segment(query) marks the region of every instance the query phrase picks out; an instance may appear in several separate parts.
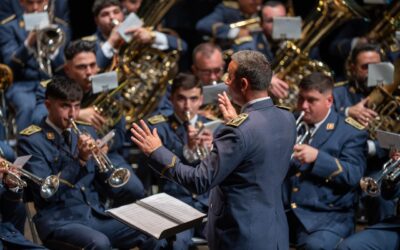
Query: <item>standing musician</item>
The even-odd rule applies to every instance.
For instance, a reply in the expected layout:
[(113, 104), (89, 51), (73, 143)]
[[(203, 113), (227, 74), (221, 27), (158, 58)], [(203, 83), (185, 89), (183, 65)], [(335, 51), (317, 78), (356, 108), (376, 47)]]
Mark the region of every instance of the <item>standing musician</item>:
[[(20, 17), (13, 15), (2, 23), (0, 27), (0, 48), (1, 56), (6, 64), (12, 69), (15, 77), (14, 82), (8, 89), (6, 93), (7, 102), (15, 109), (17, 130), (20, 131), (31, 124), (32, 115), (36, 102), (35, 92), (41, 80), (48, 79), (50, 76), (40, 68), (37, 58), (38, 50), (37, 37), (41, 31), (26, 31), (24, 20)], [(42, 12), (47, 4), (49, 0), (20, 0), (21, 5), (26, 13)], [(63, 64), (62, 46), (49, 56), (53, 71), (57, 71)], [(54, 21), (57, 26), (62, 28), (65, 38), (64, 44), (68, 42), (69, 38), (69, 28), (65, 22), (56, 18)], [(48, 46), (46, 43), (41, 45)], [(45, 48), (39, 48), (40, 51)]]
[(33, 125), (22, 131), (18, 140), (18, 151), (20, 155), (32, 155), (31, 160), (23, 167), (32, 173), (40, 177), (47, 176), (54, 174), (60, 178), (60, 186), (55, 194), (49, 198), (42, 198), (39, 194), (38, 186), (32, 186), (31, 191), (37, 212), (34, 221), (40, 237), (45, 246), (56, 249), (70, 249), (83, 248), (92, 249), (131, 248), (135, 246), (139, 246), (144, 249), (156, 249), (166, 242), (152, 239), (108, 216), (103, 205), (99, 199), (99, 186), (116, 195), (126, 188), (130, 188), (129, 182), (124, 186), (112, 189), (106, 182), (113, 171), (103, 172), (99, 171), (100, 166), (93, 160), (93, 155), (104, 154), (106, 149), (93, 146), (97, 137), (93, 127), (77, 122), (78, 129), (85, 132), (79, 136), (71, 131), (71, 118), (75, 120), (78, 118), (83, 93), (81, 87), (76, 83), (64, 78), (56, 78), (47, 86), (45, 103), (48, 110), (48, 115), (39, 126)]
[[(340, 250), (373, 250), (371, 249), (378, 250), (400, 249), (400, 216), (398, 215), (383, 220), (376, 224), (368, 227), (362, 231), (351, 236), (340, 243), (337, 249)], [(381, 185), (381, 193), (384, 199), (389, 199), (389, 200), (400, 197), (400, 187), (398, 178), (392, 182), (390, 179), (384, 178)], [(396, 161), (400, 158), (400, 154), (397, 150), (392, 156), (392, 159)], [(399, 170), (399, 166), (397, 166), (397, 171)]]
[[(206, 129), (198, 135), (200, 129), (204, 123), (210, 120), (203, 116), (198, 114), (199, 109), (203, 101), (202, 88), (200, 83), (197, 78), (190, 74), (180, 73), (174, 78), (171, 90), (171, 101), (173, 108), (173, 114), (169, 116), (157, 115), (150, 117), (148, 120), (151, 129), (156, 128), (165, 147), (175, 153), (186, 165), (194, 165), (199, 162), (202, 155), (197, 155), (196, 147), (200, 147), (204, 148), (208, 151), (210, 150), (213, 137), (210, 131)], [(204, 213), (208, 212), (208, 193), (200, 195), (194, 194), (185, 188), (169, 180), (162, 179), (161, 190), (183, 201)], [(193, 235), (193, 230), (188, 230), (177, 235), (176, 243), (174, 241), (174, 249), (187, 249), (191, 243), (191, 239)]]
[[(113, 57), (124, 42), (124, 41), (118, 31), (119, 24), (124, 21), (125, 16), (122, 10), (120, 0), (95, 0), (92, 9), (97, 27), (97, 31), (94, 35), (82, 38), (86, 40), (96, 41), (97, 47), (96, 51), (97, 58), (97, 62), (100, 68), (104, 69), (111, 65)], [(185, 42), (175, 36), (169, 35), (156, 31), (152, 31), (144, 26), (139, 28), (131, 28), (125, 31), (127, 33), (131, 33), (133, 37), (133, 41), (143, 44), (148, 44), (160, 50), (177, 50), (183, 53), (187, 51), (187, 46)]]
[(344, 238), (352, 234), (355, 227), (354, 220), (357, 197), (357, 188), (366, 166), (364, 151), (367, 135), (362, 126), (350, 118), (345, 119), (332, 108), (333, 102), (333, 79), (321, 73), (313, 73), (303, 78), (299, 85), (298, 109), (304, 112), (302, 120), (309, 127), (311, 138), (302, 144), (295, 145), (289, 172), (286, 178), (286, 185), (285, 202), (288, 209), (287, 213), (291, 239), (300, 249), (333, 249)]
[(269, 63), (261, 53), (253, 51), (242, 51), (234, 54), (228, 68), (228, 78), (226, 83), (233, 100), (242, 107), (243, 114), (237, 115), (226, 94), (220, 98), (225, 118), (234, 117), (219, 132), (214, 139), (212, 150), (208, 156), (195, 166), (188, 166), (174, 153), (170, 151), (163, 145), (156, 129), (150, 130), (143, 120), (140, 125), (134, 124), (131, 130), (133, 134), (132, 141), (153, 161), (159, 163), (154, 165), (160, 171), (162, 175), (173, 179), (195, 193), (204, 193), (211, 189), (210, 197), (207, 230), (207, 238), (210, 249), (288, 249), (287, 222), (284, 213), (282, 201), (282, 184), (288, 168), (290, 156), (295, 139), (295, 122), (293, 117), (289, 112), (276, 108), (269, 97), (267, 91), (272, 75)]

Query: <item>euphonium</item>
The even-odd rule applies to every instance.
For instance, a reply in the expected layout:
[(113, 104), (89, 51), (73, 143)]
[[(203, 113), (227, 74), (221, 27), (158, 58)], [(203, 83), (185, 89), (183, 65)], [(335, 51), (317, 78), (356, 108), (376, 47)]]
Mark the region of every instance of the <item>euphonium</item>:
[[(130, 173), (128, 169), (122, 168), (115, 168), (110, 160), (106, 154), (102, 152), (100, 148), (95, 144), (88, 145), (91, 149), (91, 153), (99, 169), (99, 173), (107, 173), (108, 171), (112, 171), (111, 176), (106, 180), (111, 187), (116, 188), (120, 187), (124, 185), (129, 181), (130, 177)], [(83, 134), (79, 129), (75, 122), (73, 118), (70, 118), (70, 122), (76, 134), (79, 136)]]
[(294, 110), (297, 102), (298, 89), (297, 85), (303, 77), (315, 71), (323, 73), (330, 76), (332, 75), (330, 68), (325, 64), (319, 61), (309, 59), (309, 53), (312, 48), (316, 46), (320, 40), (336, 27), (354, 16), (365, 16), (361, 7), (351, 0), (319, 0), (317, 6), (305, 21), (302, 27), (302, 38), (298, 41), (284, 41), (281, 48), (277, 53), (272, 68), (275, 74), (281, 79), (285, 81), (289, 84), (289, 95), (287, 99), (277, 101), (282, 105)]
[(378, 129), (383, 130), (389, 132), (400, 133), (400, 101), (398, 97), (392, 95), (397, 89), (400, 84), (400, 58), (395, 63), (395, 67), (394, 82), (391, 84), (382, 86), (380, 85), (376, 86), (373, 91), (369, 94), (368, 98), (367, 107), (375, 111), (379, 115), (369, 123), (368, 128), (369, 134), (371, 139), (376, 139), (376, 132)]
[(390, 181), (393, 182), (397, 182), (400, 175), (400, 158), (396, 160), (391, 159), (384, 164), (383, 168), (380, 172), (378, 177), (375, 179), (371, 177), (362, 177), (360, 181), (360, 185), (361, 189), (369, 195), (372, 196), (378, 196), (380, 193), (382, 181), (385, 179)]
[(5, 168), (7, 173), (7, 180), (18, 186), (19, 188), (23, 188), (27, 186), (27, 183), (18, 176), (20, 175), (26, 177), (34, 183), (40, 185), (40, 193), (41, 197), (45, 198), (49, 198), (57, 192), (59, 186), (60, 180), (59, 182), (59, 177), (55, 175), (51, 175), (43, 179), (20, 167), (18, 167), (3, 159), (0, 163), (0, 168)]

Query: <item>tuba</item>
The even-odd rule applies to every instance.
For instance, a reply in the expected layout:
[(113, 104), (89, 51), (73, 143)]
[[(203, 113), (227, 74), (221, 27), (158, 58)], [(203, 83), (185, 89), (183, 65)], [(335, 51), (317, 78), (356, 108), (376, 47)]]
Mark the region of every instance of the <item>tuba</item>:
[[(105, 173), (111, 170), (111, 174), (107, 181), (107, 182), (111, 187), (116, 188), (120, 187), (124, 185), (129, 181), (130, 177), (130, 173), (128, 169), (122, 168), (115, 168), (110, 160), (106, 154), (101, 151), (99, 145), (93, 144), (89, 145), (90, 149), (91, 149), (91, 153), (99, 169), (99, 173)], [(78, 127), (75, 122), (71, 117), (70, 122), (72, 126), (75, 133), (79, 136), (83, 134)]]
[(369, 135), (371, 139), (376, 140), (376, 132), (378, 129), (383, 130), (389, 132), (400, 133), (400, 99), (398, 96), (394, 96), (393, 92), (397, 90), (400, 84), (400, 58), (395, 63), (395, 75), (393, 84), (383, 86), (379, 85), (375, 87), (368, 97), (367, 107), (375, 111), (379, 115), (373, 120), (372, 120), (368, 126)]
[[(27, 178), (36, 184), (40, 185), (40, 194), (42, 198), (49, 198), (54, 195), (57, 191), (60, 183), (59, 177), (55, 175), (51, 175), (43, 179), (37, 176), (22, 168), (16, 166), (5, 160), (0, 161), (0, 168), (6, 169), (7, 175), (7, 180), (13, 183), (19, 187), (19, 188), (23, 188), (27, 186), (27, 183), (18, 176), (20, 175)], [(15, 173), (16, 171), (19, 175)]]
[(296, 107), (297, 97), (299, 90), (297, 85), (303, 77), (313, 72), (321, 72), (332, 77), (332, 73), (329, 67), (321, 61), (313, 60), (309, 58), (309, 52), (318, 42), (330, 32), (341, 24), (355, 16), (361, 17), (365, 16), (363, 9), (352, 0), (319, 0), (317, 6), (311, 14), (306, 19), (302, 27), (302, 38), (298, 41), (284, 41), (279, 49), (272, 65), (273, 72), (281, 79), (285, 81), (289, 84), (289, 95), (287, 99), (277, 101), (280, 105), (288, 107), (292, 110)]
[[(66, 39), (64, 31), (61, 28), (54, 24), (50, 24), (50, 25), (44, 28), (37, 31), (36, 38), (36, 45), (37, 61), (41, 70), (51, 77), (52, 76), (51, 61), (50, 56), (57, 51), (56, 50), (60, 48)], [(53, 23), (54, 19), (54, 1), (49, 0), (49, 4), (46, 7), (46, 11), (48, 12), (50, 23)]]

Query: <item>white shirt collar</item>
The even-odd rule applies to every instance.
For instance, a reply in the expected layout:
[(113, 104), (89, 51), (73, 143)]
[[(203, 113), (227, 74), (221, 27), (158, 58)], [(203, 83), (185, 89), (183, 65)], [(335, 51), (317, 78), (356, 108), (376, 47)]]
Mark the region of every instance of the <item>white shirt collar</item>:
[[(196, 113), (195, 116), (189, 121), (190, 125), (195, 126), (195, 122), (196, 123), (198, 119), (198, 115)], [(175, 117), (181, 125), (182, 124), (185, 122), (181, 120), (175, 112), (174, 114)]]
[(315, 133), (318, 129), (325, 121), (328, 117), (330, 115), (331, 109), (329, 109), (328, 113), (326, 115), (323, 120), (315, 124), (314, 123), (314, 127), (313, 134), (315, 134)]
[(48, 125), (54, 129), (59, 135), (63, 135), (62, 134), (63, 131), (52, 122), (51, 122), (49, 118), (47, 117), (45, 121)]

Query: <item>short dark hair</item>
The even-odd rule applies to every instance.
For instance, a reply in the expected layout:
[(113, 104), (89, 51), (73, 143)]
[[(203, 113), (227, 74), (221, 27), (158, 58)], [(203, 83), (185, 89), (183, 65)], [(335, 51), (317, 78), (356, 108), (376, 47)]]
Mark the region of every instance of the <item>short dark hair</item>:
[(334, 82), (332, 78), (320, 72), (314, 72), (306, 76), (300, 81), (299, 88), (306, 91), (315, 90), (323, 94), (330, 92), (332, 92), (334, 87)]
[(383, 61), (384, 57), (382, 53), (382, 50), (380, 46), (376, 44), (366, 43), (365, 44), (361, 44), (356, 46), (351, 52), (350, 57), (350, 62), (354, 64), (355, 64), (357, 59), (358, 55), (364, 52), (375, 52), (379, 54), (381, 60)]
[(94, 16), (95, 17), (99, 16), (98, 15), (101, 11), (103, 9), (110, 6), (117, 6), (121, 8), (121, 4), (119, 0), (95, 0), (95, 1), (92, 7), (92, 12)]
[(220, 52), (222, 56), (222, 49), (217, 45), (213, 43), (209, 42), (203, 42), (205, 43), (201, 43), (195, 47), (192, 54), (192, 59), (194, 63), (196, 60), (196, 55), (199, 53), (207, 57), (211, 57), (211, 56), (216, 50)]
[(58, 77), (53, 77), (53, 78), (50, 83), (48, 83), (45, 94), (45, 98), (48, 99), (53, 99), (67, 101), (81, 101), (83, 96), (83, 92), (81, 86), (77, 83), (74, 81), (70, 79), (65, 77), (57, 76)]
[(171, 88), (171, 95), (172, 95), (180, 88), (184, 88), (182, 89), (187, 90), (195, 88), (200, 88), (202, 94), (202, 85), (198, 78), (192, 74), (186, 73), (179, 73), (173, 80), (173, 82)]
[(64, 53), (64, 55), (66, 60), (71, 60), (78, 54), (83, 52), (94, 53), (92, 54), (96, 55), (95, 43), (90, 41), (82, 40), (76, 40), (72, 42), (65, 48)]
[(265, 56), (261, 53), (257, 51), (248, 50), (245, 50), (234, 53), (231, 57), (232, 61), (236, 62), (238, 66), (235, 75), (235, 79), (245, 78), (249, 80), (251, 90), (267, 90), (271, 82), (272, 76), (272, 72), (270, 64)]

